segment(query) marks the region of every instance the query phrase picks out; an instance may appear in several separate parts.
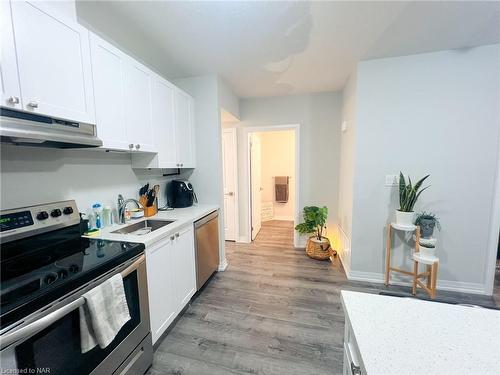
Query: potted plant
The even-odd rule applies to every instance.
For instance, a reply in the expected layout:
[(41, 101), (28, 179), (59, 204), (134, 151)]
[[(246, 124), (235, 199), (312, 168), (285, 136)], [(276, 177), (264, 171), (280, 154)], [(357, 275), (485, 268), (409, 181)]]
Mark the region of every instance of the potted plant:
[(311, 234), (315, 234), (309, 238), (306, 247), (306, 252), (309, 257), (320, 260), (328, 259), (333, 253), (328, 239), (322, 235), (326, 224), (328, 212), (328, 208), (324, 206), (320, 208), (316, 206), (306, 206), (303, 210), (303, 216), (304, 222), (297, 225), (295, 228), (301, 235)]
[(441, 226), (439, 220), (435, 214), (423, 211), (417, 215), (415, 222), (415, 226), (416, 225), (420, 226), (421, 237), (426, 238), (431, 238), (433, 234), (435, 226), (441, 231)]
[(420, 195), (428, 186), (422, 189), (420, 189), (423, 183), (430, 175), (427, 175), (418, 181), (413, 185), (409, 176), (408, 179), (408, 184), (404, 176), (400, 171), (399, 184), (399, 198), (400, 208), (396, 210), (396, 223), (405, 226), (413, 226), (413, 221), (414, 213), (413, 208), (416, 202)]
[(433, 257), (437, 254), (436, 253), (435, 245), (431, 244), (424, 244), (420, 243), (419, 250), (421, 256), (428, 257)]

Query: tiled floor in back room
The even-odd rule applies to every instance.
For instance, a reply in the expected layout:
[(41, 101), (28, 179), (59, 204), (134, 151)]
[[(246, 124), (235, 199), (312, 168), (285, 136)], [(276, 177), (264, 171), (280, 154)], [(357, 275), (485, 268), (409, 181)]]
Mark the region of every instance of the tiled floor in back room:
[[(387, 289), (382, 285), (348, 281), (337, 257), (333, 263), (316, 261), (308, 258), (302, 249), (294, 249), (290, 240), (293, 236), (293, 225), (288, 222), (266, 222), (254, 244), (225, 243), (229, 266), (225, 272), (218, 273), (191, 305), (156, 350), (153, 365), (148, 374), (152, 375), (169, 374), (268, 374), (284, 375), (325, 374), (342, 374), (344, 318), (340, 300), (340, 290), (345, 289), (376, 293)], [(467, 303), (494, 303), (490, 297), (478, 296), (447, 292), (439, 292), (438, 297), (455, 298)], [(408, 287), (390, 287), (390, 290), (409, 292)]]

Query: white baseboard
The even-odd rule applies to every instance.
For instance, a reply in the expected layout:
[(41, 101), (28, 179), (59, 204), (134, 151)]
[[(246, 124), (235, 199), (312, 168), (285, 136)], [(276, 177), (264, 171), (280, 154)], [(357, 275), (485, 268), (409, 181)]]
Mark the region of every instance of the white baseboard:
[(227, 260), (226, 259), (222, 259), (224, 260), (219, 264), (218, 271), (225, 271), (228, 266)]
[(239, 236), (238, 240), (235, 242), (244, 243), (249, 243), (252, 241), (250, 241), (248, 236)]
[(274, 217), (270, 220), (275, 220), (290, 221), (294, 221), (294, 217), (292, 216), (272, 216)]
[[(444, 280), (438, 280), (437, 285), (438, 290), (459, 292), (464, 293), (488, 295), (487, 294), (484, 284), (472, 283)], [(349, 270), (349, 273), (346, 268), (346, 277), (350, 280), (374, 283), (384, 283), (384, 275), (379, 273), (358, 271)], [(406, 281), (394, 279), (392, 272), (391, 275), (391, 285), (410, 286), (412, 285), (410, 281)]]

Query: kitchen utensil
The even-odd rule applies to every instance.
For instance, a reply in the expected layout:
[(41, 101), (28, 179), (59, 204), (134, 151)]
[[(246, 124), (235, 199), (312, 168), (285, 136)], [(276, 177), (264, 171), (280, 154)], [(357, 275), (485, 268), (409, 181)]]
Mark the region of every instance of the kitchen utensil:
[(160, 187), (159, 185), (154, 185), (153, 189), (155, 193), (155, 201), (156, 207), (158, 210), (158, 199), (159, 195)]
[(155, 197), (155, 191), (153, 190), (149, 190), (147, 194), (147, 203), (146, 205), (147, 207), (151, 207), (153, 205)]

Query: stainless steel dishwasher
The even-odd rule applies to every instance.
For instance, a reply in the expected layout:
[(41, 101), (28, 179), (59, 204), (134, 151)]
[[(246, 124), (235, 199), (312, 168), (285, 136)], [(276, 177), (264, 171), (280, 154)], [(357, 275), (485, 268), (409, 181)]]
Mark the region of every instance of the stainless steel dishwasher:
[(214, 211), (194, 223), (195, 233), (196, 262), (197, 284), (197, 291), (201, 288), (214, 272), (218, 270), (219, 262), (219, 234), (218, 211)]

